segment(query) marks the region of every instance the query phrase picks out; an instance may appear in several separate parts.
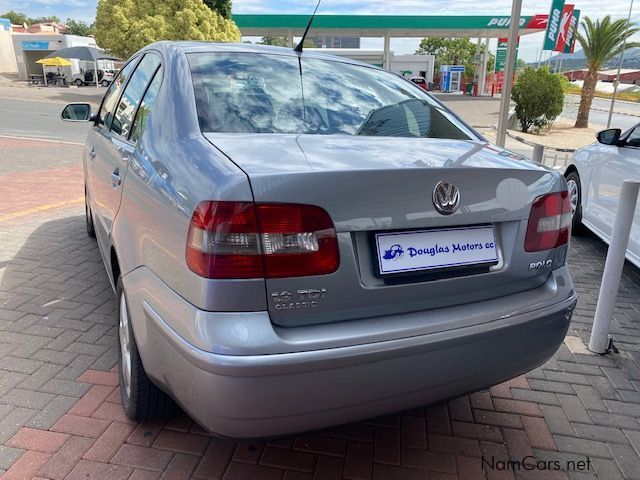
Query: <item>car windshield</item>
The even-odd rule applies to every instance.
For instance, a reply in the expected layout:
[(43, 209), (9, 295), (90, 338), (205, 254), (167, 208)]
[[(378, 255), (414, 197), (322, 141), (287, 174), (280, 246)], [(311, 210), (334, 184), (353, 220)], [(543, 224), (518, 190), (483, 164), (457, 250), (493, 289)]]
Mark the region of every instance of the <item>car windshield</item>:
[(276, 54), (236, 53), (200, 53), (188, 55), (195, 91), (200, 128), (205, 132), (250, 133), (335, 134), (379, 136), (448, 138), (468, 140), (477, 137), (420, 88), (396, 75), (377, 69), (336, 61)]

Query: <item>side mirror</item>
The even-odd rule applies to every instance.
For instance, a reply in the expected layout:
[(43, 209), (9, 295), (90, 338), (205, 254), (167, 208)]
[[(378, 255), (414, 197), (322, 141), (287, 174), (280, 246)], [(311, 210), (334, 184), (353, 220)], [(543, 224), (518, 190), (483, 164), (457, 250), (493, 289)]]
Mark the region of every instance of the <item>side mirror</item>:
[(67, 105), (64, 109), (61, 114), (61, 118), (63, 121), (74, 122), (87, 122), (92, 120), (93, 118), (91, 114), (91, 108), (90, 104), (86, 103), (72, 103)]
[(621, 133), (622, 133), (621, 129), (609, 129), (601, 131), (597, 133), (597, 139), (599, 143), (606, 145), (618, 145), (620, 140)]

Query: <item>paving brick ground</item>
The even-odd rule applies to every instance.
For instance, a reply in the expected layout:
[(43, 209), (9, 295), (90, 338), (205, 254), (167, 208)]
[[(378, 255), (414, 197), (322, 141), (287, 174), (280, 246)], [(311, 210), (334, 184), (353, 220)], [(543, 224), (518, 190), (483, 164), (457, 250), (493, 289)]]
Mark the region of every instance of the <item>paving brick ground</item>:
[(20, 218), (57, 208), (81, 205), (83, 200), (83, 175), (80, 160), (83, 147), (79, 145), (37, 140), (29, 140), (0, 136), (0, 173), (0, 221), (5, 222), (13, 219)]
[[(3, 479), (31, 478), (68, 479), (223, 478), (228, 480), (281, 479), (471, 479), (640, 478), (640, 270), (626, 267), (612, 330), (620, 353), (603, 356), (580, 354), (576, 348), (588, 339), (605, 252), (603, 244), (591, 235), (574, 239), (570, 262), (580, 299), (570, 331), (571, 349), (564, 345), (549, 363), (523, 376), (486, 391), (378, 419), (270, 441), (239, 442), (208, 435), (182, 413), (168, 420), (136, 425), (124, 418), (117, 389), (114, 302), (95, 243), (86, 236), (81, 206), (73, 205), (50, 208), (0, 221), (0, 474)], [(531, 457), (526, 464), (553, 470), (505, 471), (506, 462)], [(67, 188), (66, 199), (81, 196), (81, 184)], [(9, 176), (0, 175), (0, 185), (9, 181)]]

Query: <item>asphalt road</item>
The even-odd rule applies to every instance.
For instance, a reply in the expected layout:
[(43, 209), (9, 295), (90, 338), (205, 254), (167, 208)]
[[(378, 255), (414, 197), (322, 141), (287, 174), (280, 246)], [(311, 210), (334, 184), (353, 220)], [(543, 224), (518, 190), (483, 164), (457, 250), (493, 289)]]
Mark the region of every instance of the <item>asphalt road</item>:
[[(626, 113), (632, 113), (640, 116), (640, 103), (629, 102), (625, 101), (621, 101), (617, 100), (615, 104), (615, 108), (618, 112), (618, 110), (623, 111)], [(608, 111), (610, 107), (610, 99), (599, 98), (595, 97), (592, 102), (592, 108), (595, 109), (604, 110)], [(578, 98), (578, 96), (574, 96)]]
[(30, 100), (0, 98), (0, 135), (14, 136), (43, 139), (84, 143), (90, 124), (82, 123), (68, 123), (60, 120), (60, 114), (65, 104)]
[[(624, 131), (633, 127), (640, 122), (640, 116), (629, 115), (627, 114), (614, 113), (612, 117), (611, 128), (619, 128)], [(593, 108), (590, 113), (590, 117), (589, 119), (592, 124), (606, 126), (608, 118), (608, 111), (595, 110)]]
[(65, 88), (19, 87), (0, 83), (0, 110), (3, 114), (0, 118), (0, 135), (13, 136), (72, 142), (84, 142), (89, 125), (81, 123), (72, 124), (60, 121), (60, 114), (65, 105), (72, 102), (88, 102), (96, 110), (106, 90), (101, 87)]
[[(640, 123), (640, 103), (622, 102), (617, 101), (615, 105), (615, 110), (612, 117), (611, 128), (620, 128), (624, 131)], [(608, 119), (608, 114), (611, 100), (594, 97), (589, 116), (589, 125), (606, 127)], [(563, 117), (571, 120), (575, 120), (577, 113), (580, 97), (576, 95), (568, 95), (565, 102), (565, 107), (561, 115)]]

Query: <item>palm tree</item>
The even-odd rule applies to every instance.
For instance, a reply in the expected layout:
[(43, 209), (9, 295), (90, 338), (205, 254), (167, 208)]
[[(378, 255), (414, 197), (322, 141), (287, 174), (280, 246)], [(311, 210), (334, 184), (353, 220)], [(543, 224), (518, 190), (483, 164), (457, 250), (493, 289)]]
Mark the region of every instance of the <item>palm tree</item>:
[(625, 42), (625, 40), (637, 33), (639, 29), (629, 24), (625, 18), (611, 22), (611, 16), (606, 16), (593, 22), (589, 17), (585, 17), (582, 23), (584, 34), (577, 32), (577, 39), (583, 50), (586, 58), (588, 71), (584, 81), (577, 118), (575, 124), (575, 128), (587, 128), (590, 109), (598, 79), (598, 73), (608, 61), (621, 54), (624, 50), (640, 46), (638, 42)]

